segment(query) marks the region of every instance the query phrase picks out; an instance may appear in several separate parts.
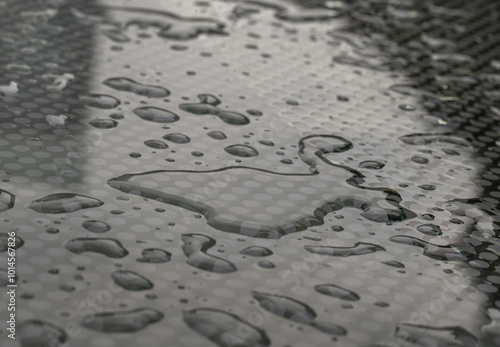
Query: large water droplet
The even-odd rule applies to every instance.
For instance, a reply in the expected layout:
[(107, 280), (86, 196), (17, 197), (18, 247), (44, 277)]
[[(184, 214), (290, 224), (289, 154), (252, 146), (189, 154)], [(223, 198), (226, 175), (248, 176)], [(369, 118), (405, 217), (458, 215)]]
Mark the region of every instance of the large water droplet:
[(268, 256), (273, 254), (273, 252), (267, 248), (259, 246), (250, 246), (248, 247), (243, 249), (238, 253), (242, 254), (255, 257), (263, 257)]
[(207, 254), (207, 251), (216, 245), (216, 241), (212, 238), (202, 234), (183, 234), (182, 237), (183, 244), (182, 249), (184, 253), (188, 258), (187, 263), (197, 268), (208, 271), (218, 273), (228, 273), (236, 271), (238, 269), (231, 262), (215, 256)]
[(352, 301), (358, 301), (360, 298), (358, 294), (352, 291), (333, 284), (324, 284), (322, 285), (317, 285), (313, 288), (318, 292), (325, 295), (338, 298), (343, 300)]
[(132, 271), (126, 270), (117, 270), (112, 273), (112, 278), (117, 285), (127, 290), (133, 291), (148, 290), (153, 288), (153, 283), (145, 277)]
[(221, 101), (214, 96), (209, 94), (201, 94), (197, 96), (201, 102), (197, 104), (183, 104), (179, 105), (179, 108), (187, 112), (198, 115), (214, 115), (218, 116), (221, 120), (228, 124), (235, 125), (244, 125), (249, 123), (250, 121), (247, 117), (241, 114), (234, 112), (230, 111), (220, 110), (217, 106)]
[(149, 308), (140, 308), (132, 310), (117, 312), (109, 312), (93, 314), (84, 317), (81, 323), (84, 326), (89, 329), (105, 332), (121, 333), (134, 332), (144, 329), (154, 323), (158, 322), (164, 318), (164, 314), (155, 309)]
[(472, 144), (467, 140), (463, 138), (446, 133), (441, 134), (413, 134), (402, 136), (398, 139), (407, 144), (414, 145), (427, 145), (436, 142), (441, 142), (453, 144), (468, 147)]
[(122, 258), (126, 256), (129, 252), (125, 249), (120, 241), (114, 239), (106, 238), (76, 238), (69, 241), (65, 244), (65, 248), (73, 253), (80, 254), (85, 252), (89, 252), (101, 254), (107, 256), (111, 258)]
[(117, 107), (120, 103), (120, 101), (116, 98), (112, 96), (101, 94), (88, 94), (90, 95), (85, 95), (80, 97), (80, 100), (86, 104), (88, 106), (103, 109), (111, 109)]
[(134, 113), (141, 118), (148, 121), (160, 123), (170, 123), (175, 122), (179, 120), (179, 116), (169, 111), (160, 108), (152, 107), (141, 107), (133, 110)]
[(384, 163), (377, 161), (364, 161), (359, 164), (360, 169), (361, 168), (375, 170), (382, 169), (385, 165)]
[(144, 141), (144, 144), (151, 148), (160, 149), (164, 149), (168, 148), (168, 146), (165, 142), (158, 140), (148, 140)]
[(57, 347), (61, 346), (67, 342), (68, 336), (63, 329), (51, 323), (35, 319), (20, 322), (17, 328), (17, 332), (19, 337), (21, 347)]
[(12, 63), (11, 63), (6, 65), (6, 69), (17, 74), (29, 74), (32, 70), (32, 68), (28, 65), (24, 64)]
[(142, 256), (142, 257), (137, 259), (138, 262), (151, 263), (162, 263), (169, 262), (171, 259), (171, 253), (168, 252), (161, 249), (149, 248), (145, 249), (141, 252)]
[(166, 97), (171, 94), (168, 90), (162, 87), (142, 84), (130, 79), (122, 77), (116, 78), (111, 78), (104, 81), (103, 83), (108, 86), (114, 89), (122, 91), (128, 91), (142, 96), (146, 96), (152, 98), (159, 98)]
[(119, 123), (115, 120), (109, 119), (94, 119), (90, 121), (88, 123), (96, 128), (102, 129), (106, 129), (115, 128), (118, 124)]
[(13, 96), (19, 93), (18, 84), (15, 82), (12, 81), (8, 84), (10, 85), (0, 85), (0, 97), (5, 96)]
[(70, 193), (59, 193), (57, 194), (51, 194), (30, 203), (29, 208), (37, 212), (42, 213), (54, 214), (61, 213), (69, 213), (84, 209), (97, 207), (103, 205), (102, 201), (91, 197)]
[(87, 220), (82, 223), (82, 226), (87, 230), (94, 233), (104, 233), (110, 230), (111, 230), (111, 226), (104, 222), (96, 220)]
[(206, 337), (216, 344), (221, 347), (233, 346), (263, 347), (269, 346), (271, 342), (264, 331), (254, 326), (234, 315), (223, 311), (207, 308), (199, 308), (188, 311), (184, 311), (183, 316), (184, 322), (191, 328), (201, 335)]
[(231, 145), (224, 148), (225, 151), (230, 154), (241, 157), (253, 157), (258, 155), (258, 152), (254, 148), (247, 145), (235, 144), (237, 145)]
[(185, 144), (190, 142), (191, 140), (189, 137), (183, 134), (179, 133), (171, 133), (163, 136), (163, 138), (169, 141), (180, 144)]
[(320, 246), (311, 246), (307, 245), (303, 247), (308, 251), (312, 253), (323, 255), (336, 256), (341, 257), (345, 257), (368, 254), (379, 251), (385, 251), (385, 248), (375, 244), (359, 242), (353, 246), (349, 247)]

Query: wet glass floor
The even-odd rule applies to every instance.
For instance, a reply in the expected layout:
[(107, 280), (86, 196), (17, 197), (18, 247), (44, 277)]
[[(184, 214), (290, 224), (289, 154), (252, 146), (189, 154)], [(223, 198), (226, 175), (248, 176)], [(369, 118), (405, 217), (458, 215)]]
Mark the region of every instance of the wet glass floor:
[(499, 231), (500, 165), (500, 3), (494, 1), (424, 0), (311, 1), (271, 0), (208, 1), (112, 0), (0, 0), (0, 287), (0, 342), (1, 347), (272, 346), (412, 347), (500, 346), (500, 248)]

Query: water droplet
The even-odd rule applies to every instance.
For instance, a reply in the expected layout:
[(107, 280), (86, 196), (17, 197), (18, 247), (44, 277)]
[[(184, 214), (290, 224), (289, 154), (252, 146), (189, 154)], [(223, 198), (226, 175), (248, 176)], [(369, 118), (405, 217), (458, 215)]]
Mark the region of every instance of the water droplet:
[(182, 249), (184, 253), (188, 258), (187, 263), (190, 265), (203, 270), (218, 273), (229, 273), (237, 270), (236, 266), (230, 262), (221, 258), (208, 254), (207, 251), (216, 245), (216, 241), (212, 238), (202, 234), (194, 234), (183, 234), (182, 237), (183, 244)]
[(259, 246), (250, 246), (240, 250), (239, 254), (243, 254), (248, 256), (259, 257), (263, 257), (268, 256), (273, 254), (273, 252), (267, 248)]
[(33, 319), (31, 320), (23, 321), (18, 324), (18, 332), (21, 347), (44, 347), (48, 346), (53, 347), (58, 347), (63, 345), (68, 341), (68, 336), (63, 329), (51, 323), (40, 320)]
[(94, 119), (90, 121), (88, 123), (96, 128), (102, 129), (106, 129), (115, 128), (118, 124), (119, 123), (115, 120), (109, 119)]
[(313, 246), (307, 245), (303, 247), (307, 250), (312, 253), (323, 255), (336, 256), (341, 257), (345, 257), (368, 254), (379, 251), (385, 251), (385, 248), (375, 244), (361, 242), (357, 242), (354, 246), (346, 247), (322, 246)]
[(56, 214), (59, 213), (69, 213), (84, 209), (98, 207), (104, 204), (102, 201), (94, 198), (82, 195), (70, 193), (60, 193), (58, 194), (51, 194), (30, 203), (28, 208), (40, 213)]
[(429, 162), (429, 160), (427, 158), (415, 156), (411, 158), (411, 161), (419, 164), (428, 164)]
[(63, 74), (46, 74), (42, 75), (43, 79), (52, 83), (51, 85), (47, 86), (48, 91), (49, 90), (61, 92), (65, 90), (68, 85), (75, 79), (74, 75), (70, 73), (65, 73)]
[(266, 140), (260, 140), (259, 143), (266, 146), (274, 146), (274, 143), (272, 141)]
[(223, 140), (227, 138), (227, 137), (223, 132), (217, 131), (213, 131), (206, 134), (213, 139), (222, 140)]
[(103, 233), (107, 232), (111, 230), (111, 226), (104, 222), (96, 220), (87, 220), (82, 223), (82, 226), (87, 230), (91, 232), (98, 233)]
[(169, 147), (165, 142), (158, 140), (147, 140), (143, 143), (149, 147), (157, 149), (165, 149)]
[(119, 43), (123, 43), (130, 42), (130, 38), (123, 32), (120, 30), (116, 29), (113, 29), (109, 30), (103, 30), (102, 33), (109, 38), (115, 42)]
[(15, 196), (6, 190), (0, 189), (0, 213), (10, 209), (15, 206), (14, 205), (15, 201)]
[(413, 237), (402, 235), (398, 235), (390, 238), (391, 241), (401, 244), (417, 246), (423, 248), (423, 254), (431, 258), (444, 261), (461, 261), (465, 260), (469, 258), (475, 254), (475, 250), (471, 245), (467, 244), (459, 244), (440, 246), (442, 245), (436, 245), (426, 241)]
[(261, 116), (264, 114), (261, 111), (252, 109), (250, 109), (246, 111), (249, 115), (256, 116)]
[(140, 153), (136, 152), (133, 152), (129, 153), (129, 156), (133, 158), (140, 158), (142, 155)]
[(344, 230), (345, 229), (341, 226), (339, 225), (335, 225), (331, 227), (331, 230), (335, 232), (340, 232)]
[(169, 111), (160, 108), (152, 107), (141, 107), (133, 110), (134, 113), (141, 118), (148, 121), (160, 123), (170, 123), (175, 122), (179, 120), (179, 116)]
[(62, 128), (66, 128), (67, 124), (69, 120), (69, 117), (65, 115), (46, 115), (45, 118), (48, 124), (52, 127), (57, 129)]
[(168, 252), (161, 249), (149, 248), (150, 249), (145, 249), (141, 252), (142, 256), (142, 257), (137, 259), (138, 262), (151, 263), (165, 263), (170, 261), (171, 259), (171, 254)]
[(361, 168), (375, 170), (382, 169), (385, 165), (384, 163), (377, 161), (364, 161), (359, 164), (360, 169)]
[(50, 227), (46, 229), (45, 232), (49, 234), (55, 234), (59, 233), (59, 229), (52, 227)]
[(269, 346), (271, 342), (264, 331), (254, 326), (234, 315), (220, 310), (205, 308), (200, 308), (183, 312), (183, 320), (189, 327), (201, 335), (206, 337), (220, 347), (233, 346), (264, 347)]
[(111, 118), (117, 120), (123, 119), (124, 118), (123, 114), (119, 113), (113, 113), (108, 116)]
[(107, 256), (111, 258), (122, 258), (128, 255), (128, 251), (124, 248), (121, 242), (113, 239), (107, 238), (76, 238), (69, 241), (65, 244), (65, 248), (73, 253), (80, 254), (84, 252), (91, 252), (101, 254)]
[(201, 102), (197, 104), (183, 104), (179, 105), (179, 108), (187, 112), (198, 115), (214, 115), (218, 116), (221, 120), (228, 124), (235, 125), (244, 125), (250, 123), (249, 119), (245, 116), (235, 112), (229, 111), (220, 110), (217, 106), (220, 102), (220, 100), (214, 96), (209, 94), (201, 94), (197, 96)]
[(160, 98), (169, 96), (170, 92), (166, 89), (162, 87), (142, 84), (130, 79), (122, 77), (112, 78), (108, 79), (103, 82), (105, 85), (117, 90), (124, 91), (128, 91), (142, 96), (146, 96), (152, 98)]
[(404, 264), (400, 262), (396, 261), (385, 261), (381, 263), (383, 264), (397, 268), (405, 268)]
[(257, 265), (262, 268), (267, 269), (271, 269), (276, 267), (276, 265), (269, 261), (263, 260), (258, 262), (257, 261)]
[(143, 276), (136, 273), (132, 271), (124, 270), (117, 270), (112, 273), (112, 278), (115, 284), (127, 290), (133, 291), (148, 290), (153, 288), (153, 283), (149, 280)]
[(191, 140), (189, 137), (183, 134), (179, 133), (171, 133), (163, 136), (163, 138), (169, 141), (180, 144), (185, 144), (190, 142)]
[(439, 327), (402, 323), (397, 325), (396, 330), (394, 334), (397, 339), (411, 344), (417, 346), (467, 346), (469, 347), (476, 346), (477, 342), (477, 338), (473, 335), (461, 327), (455, 326)]
[(313, 309), (307, 305), (299, 301), (286, 296), (274, 294), (262, 293), (264, 292), (251, 291), (253, 298), (257, 300), (262, 308), (274, 314), (296, 322), (312, 326), (321, 331), (331, 335), (346, 335), (347, 331), (341, 326), (330, 323), (315, 321), (317, 315)]
[(112, 96), (101, 94), (88, 94), (90, 95), (81, 96), (80, 99), (83, 102), (88, 106), (96, 108), (105, 109), (111, 109), (117, 107), (120, 103), (120, 101), (116, 98)]
[(279, 161), (281, 162), (281, 163), (289, 165), (293, 164), (293, 161), (289, 159), (283, 159)]
[(433, 236), (437, 236), (442, 234), (442, 232), (439, 226), (434, 224), (422, 224), (424, 225), (419, 225), (417, 228), (418, 231), (426, 235)]
[(254, 148), (247, 145), (235, 144), (237, 145), (231, 145), (224, 148), (225, 151), (230, 154), (241, 157), (253, 157), (258, 155), (258, 152)]
[(433, 185), (427, 184), (423, 184), (425, 185), (419, 185), (418, 187), (424, 190), (433, 191), (437, 188)]
[(358, 301), (360, 298), (358, 294), (352, 291), (333, 284), (324, 284), (322, 285), (317, 285), (313, 288), (318, 292), (325, 295), (338, 298), (343, 300), (352, 301)]
[(107, 312), (88, 315), (83, 318), (81, 324), (89, 329), (105, 332), (120, 333), (135, 332), (146, 328), (152, 324), (161, 321), (165, 316), (158, 310), (150, 308), (138, 308), (133, 310), (117, 312)]
[(76, 290), (76, 287), (74, 285), (66, 283), (63, 283), (58, 286), (58, 288), (61, 290), (67, 292), (72, 292)]
[(408, 104), (402, 104), (400, 106), (399, 104), (399, 108), (402, 110), (407, 111), (412, 111), (416, 110), (415, 106)]
[(439, 142), (448, 143), (461, 146), (468, 147), (472, 144), (467, 140), (451, 134), (444, 133), (442, 134), (412, 134), (403, 136), (399, 138), (402, 142), (411, 145), (427, 145), (435, 142)]

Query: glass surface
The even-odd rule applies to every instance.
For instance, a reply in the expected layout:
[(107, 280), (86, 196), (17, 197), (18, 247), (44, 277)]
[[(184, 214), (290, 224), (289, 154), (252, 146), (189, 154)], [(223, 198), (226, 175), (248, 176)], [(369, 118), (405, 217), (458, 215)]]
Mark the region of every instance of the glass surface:
[(0, 342), (1, 347), (281, 346), (403, 347), (500, 346), (499, 188), (500, 126), (500, 4), (495, 1), (422, 0), (314, 1), (269, 0), (209, 1), (113, 0), (0, 1), (0, 287)]

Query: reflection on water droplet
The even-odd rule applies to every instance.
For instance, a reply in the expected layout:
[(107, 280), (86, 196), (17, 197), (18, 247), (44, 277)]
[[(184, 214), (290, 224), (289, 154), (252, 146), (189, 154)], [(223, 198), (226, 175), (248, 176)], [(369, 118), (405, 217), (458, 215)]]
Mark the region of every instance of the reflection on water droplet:
[(31, 320), (23, 321), (18, 324), (17, 329), (21, 347), (57, 347), (61, 346), (67, 342), (69, 337), (64, 330), (53, 324), (41, 320), (33, 319)]
[(191, 140), (189, 137), (183, 134), (179, 133), (171, 133), (163, 136), (163, 138), (169, 141), (180, 144), (185, 144), (190, 142)]
[(88, 123), (96, 128), (102, 129), (106, 129), (115, 128), (118, 124), (119, 123), (115, 120), (109, 119), (94, 119), (90, 121)]
[(69, 213), (88, 208), (98, 207), (104, 204), (102, 201), (94, 198), (82, 195), (70, 193), (60, 193), (58, 194), (51, 194), (30, 203), (28, 208), (40, 213), (56, 214), (59, 213)]
[(414, 111), (416, 109), (415, 106), (408, 104), (402, 104), (400, 106), (399, 104), (399, 108), (402, 110), (407, 111)]
[(69, 120), (69, 117), (65, 115), (46, 115), (45, 118), (48, 124), (52, 127), (57, 129), (60, 128), (66, 128), (67, 124)]
[(96, 220), (87, 220), (82, 223), (82, 226), (87, 230), (91, 232), (98, 233), (104, 233), (110, 230), (111, 230), (111, 226), (104, 222)]
[(153, 288), (153, 283), (145, 277), (136, 273), (132, 271), (124, 270), (117, 270), (111, 274), (113, 281), (119, 286), (127, 290), (133, 291), (148, 290)]
[(203, 270), (218, 273), (229, 273), (237, 270), (236, 266), (232, 263), (221, 258), (208, 254), (207, 251), (216, 245), (216, 241), (212, 238), (202, 234), (196, 234), (183, 234), (182, 237), (183, 244), (182, 249), (184, 253), (188, 258), (187, 263), (190, 265)]
[(149, 147), (157, 149), (165, 149), (169, 147), (167, 144), (162, 141), (158, 140), (147, 140), (143, 143)]
[(324, 284), (322, 285), (317, 285), (313, 288), (318, 292), (325, 295), (338, 298), (343, 300), (352, 301), (358, 301), (360, 298), (358, 294), (352, 291), (333, 284)]
[(170, 261), (171, 259), (171, 253), (168, 252), (161, 249), (149, 248), (150, 249), (145, 249), (141, 252), (142, 256), (142, 257), (137, 259), (138, 262), (151, 263), (165, 263)]
[(308, 251), (316, 254), (333, 256), (344, 257), (367, 254), (379, 251), (385, 251), (385, 248), (375, 244), (361, 242), (357, 242), (354, 246), (348, 247), (321, 246), (311, 246), (307, 245), (303, 247)]
[(141, 118), (148, 121), (160, 123), (170, 123), (175, 122), (179, 120), (179, 116), (169, 111), (160, 108), (152, 107), (141, 107), (133, 110), (134, 113)]
[(83, 102), (88, 106), (103, 109), (111, 109), (117, 107), (120, 103), (120, 101), (116, 98), (112, 96), (101, 94), (88, 94), (90, 95), (81, 96), (80, 99)]
[(122, 77), (116, 78), (111, 78), (104, 81), (103, 84), (117, 90), (124, 91), (128, 91), (142, 96), (146, 96), (152, 98), (160, 98), (169, 96), (170, 92), (166, 89), (162, 87), (142, 84), (130, 79)]
[(258, 155), (259, 153), (254, 148), (247, 145), (235, 144), (237, 145), (231, 145), (224, 148), (225, 151), (230, 154), (241, 157), (253, 157)]
[(128, 251), (124, 248), (121, 242), (117, 240), (108, 238), (76, 238), (69, 241), (65, 244), (65, 248), (71, 252), (78, 254), (86, 252), (91, 252), (101, 254), (107, 256), (111, 258), (122, 258), (128, 255)]
[(263, 257), (268, 256), (273, 254), (273, 252), (267, 248), (259, 246), (250, 246), (240, 250), (239, 254), (243, 254), (248, 256), (259, 257)]
[(121, 333), (134, 332), (147, 328), (151, 324), (158, 322), (164, 318), (164, 315), (158, 310), (150, 308), (138, 308), (133, 310), (117, 312), (111, 312), (99, 313), (86, 316), (83, 318), (81, 324), (86, 328), (103, 332)]
[(264, 331), (254, 326), (234, 315), (220, 310), (205, 308), (200, 308), (183, 312), (183, 320), (189, 327), (201, 335), (206, 337), (220, 347), (234, 346), (263, 347), (269, 346), (271, 342)]

